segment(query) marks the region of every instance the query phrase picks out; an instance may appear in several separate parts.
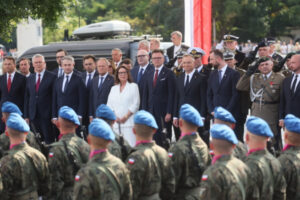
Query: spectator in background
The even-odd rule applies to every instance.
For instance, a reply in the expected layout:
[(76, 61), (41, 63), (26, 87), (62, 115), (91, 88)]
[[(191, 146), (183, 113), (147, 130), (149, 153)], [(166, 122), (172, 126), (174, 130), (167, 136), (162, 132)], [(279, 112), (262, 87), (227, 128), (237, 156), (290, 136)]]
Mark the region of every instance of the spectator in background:
[(112, 48), (111, 57), (112, 55), (112, 60), (115, 64), (116, 67), (118, 67), (122, 60), (122, 51), (118, 48), (114, 48), (113, 50)]
[(132, 61), (128, 58), (127, 58), (123, 60), (122, 61), (119, 66), (123, 66), (127, 68), (129, 70), (133, 69), (132, 68)]
[(110, 59), (108, 59), (109, 63), (108, 69), (108, 73), (113, 76), (115, 75), (116, 67), (114, 62)]
[(29, 72), (30, 68), (30, 60), (27, 58), (21, 58), (19, 62), (19, 69), (20, 73), (28, 78), (30, 75), (30, 70)]
[(290, 40), (288, 46), (287, 44), (288, 48), (288, 53), (295, 51), (294, 50), (293, 40)]

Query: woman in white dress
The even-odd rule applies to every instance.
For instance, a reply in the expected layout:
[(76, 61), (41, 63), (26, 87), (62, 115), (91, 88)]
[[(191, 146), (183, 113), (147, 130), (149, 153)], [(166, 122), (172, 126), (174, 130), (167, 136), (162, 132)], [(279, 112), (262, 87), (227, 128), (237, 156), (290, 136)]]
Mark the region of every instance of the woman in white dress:
[[(139, 89), (137, 84), (133, 83), (130, 75), (130, 71), (124, 66), (120, 66), (116, 71), (116, 85), (112, 87), (109, 95), (107, 105), (114, 111), (117, 118), (116, 122), (113, 127), (114, 131), (120, 134), (120, 131), (131, 146), (135, 146), (136, 140), (132, 130), (134, 123), (133, 117), (134, 113), (138, 111), (140, 103)], [(119, 131), (119, 124), (121, 129)]]

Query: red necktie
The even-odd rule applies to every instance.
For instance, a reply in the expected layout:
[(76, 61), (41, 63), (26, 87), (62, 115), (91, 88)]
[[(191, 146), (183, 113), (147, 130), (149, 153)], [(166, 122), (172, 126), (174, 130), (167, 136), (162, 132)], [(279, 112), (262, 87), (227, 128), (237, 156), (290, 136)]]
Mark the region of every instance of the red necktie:
[(37, 93), (40, 85), (40, 76), (42, 75), (38, 74), (38, 79), (36, 84), (36, 88), (35, 89)]
[(8, 93), (10, 91), (11, 87), (11, 75), (9, 73), (8, 82), (7, 80), (7, 85)]
[(158, 76), (158, 70), (158, 69), (154, 71), (156, 71), (155, 74), (153, 82), (153, 87), (157, 86), (156, 85), (156, 83)]

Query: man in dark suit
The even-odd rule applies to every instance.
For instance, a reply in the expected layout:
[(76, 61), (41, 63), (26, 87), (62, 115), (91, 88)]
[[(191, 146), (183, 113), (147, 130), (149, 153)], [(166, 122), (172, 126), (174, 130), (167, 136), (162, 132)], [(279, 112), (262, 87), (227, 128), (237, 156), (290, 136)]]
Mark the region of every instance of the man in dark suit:
[(56, 79), (53, 90), (52, 111), (52, 121), (55, 125), (57, 121), (58, 111), (62, 106), (68, 106), (72, 108), (77, 114), (82, 123), (82, 115), (83, 117), (85, 112), (86, 106), (86, 97), (87, 93), (86, 88), (83, 81), (81, 77), (74, 73), (73, 69), (75, 64), (73, 56), (66, 56), (62, 58), (61, 62), (64, 73), (62, 76)]
[[(201, 116), (206, 116), (206, 99), (207, 85), (207, 81), (204, 75), (197, 73), (195, 68), (194, 57), (191, 55), (184, 55), (183, 57), (182, 64), (184, 71), (177, 79), (177, 90), (175, 100), (174, 113), (173, 122), (174, 126), (178, 127), (179, 110), (182, 105), (186, 103), (190, 104), (197, 109)], [(198, 129), (199, 133), (202, 137), (204, 139), (202, 134), (204, 129)], [(180, 135), (176, 135), (176, 139), (178, 140)], [(209, 138), (210, 137), (206, 138), (208, 143)]]
[(30, 60), (27, 58), (24, 57), (20, 59), (19, 64), (19, 69), (20, 73), (26, 77), (27, 78), (29, 77), (31, 73), (30, 72)]
[(166, 135), (162, 132), (165, 127), (167, 131), (167, 136), (170, 140), (171, 136), (172, 114), (173, 113), (175, 92), (175, 86), (176, 82), (174, 73), (163, 65), (164, 61), (164, 54), (162, 50), (154, 50), (152, 53), (152, 61), (155, 68), (154, 72), (148, 76), (145, 84), (143, 94), (142, 109), (146, 110), (152, 113), (154, 116), (159, 128), (155, 134), (154, 139), (158, 145), (162, 146), (166, 148), (167, 147), (166, 140)]
[(223, 58), (223, 54), (220, 50), (215, 50), (210, 53), (210, 63), (214, 66), (215, 70), (210, 74), (208, 81), (207, 101), (208, 107), (208, 111), (212, 116), (214, 115), (213, 111), (216, 106), (221, 106), (231, 112), (235, 118), (239, 115), (239, 104), (238, 100), (239, 98), (239, 94), (236, 88), (236, 85), (238, 81), (240, 76), (238, 72), (228, 67), (226, 63)]
[[(138, 84), (139, 88), (140, 98), (140, 102), (142, 102), (143, 92), (143, 90), (145, 83), (147, 77), (154, 73), (154, 66), (149, 63), (149, 56), (147, 51), (143, 50), (139, 50), (137, 54), (137, 58), (138, 66), (134, 67), (131, 71), (131, 75), (133, 79), (134, 82)], [(140, 107), (141, 109), (141, 105), (140, 103)]]
[(56, 79), (56, 75), (46, 70), (46, 65), (44, 57), (40, 54), (33, 55), (32, 61), (35, 73), (30, 75), (27, 80), (25, 95), (24, 112), (24, 117), (27, 123), (33, 123), (37, 131), (42, 134), (44, 141), (48, 144), (54, 142), (55, 138), (53, 131), (51, 122), (52, 112), (51, 106), (52, 104), (52, 100), (53, 86)]
[(89, 114), (90, 122), (95, 116), (95, 112), (99, 105), (108, 103), (107, 102), (108, 96), (110, 92), (111, 88), (114, 84), (114, 77), (109, 74), (108, 71), (109, 61), (105, 58), (100, 58), (97, 62), (97, 64), (98, 76), (94, 77), (89, 94)]
[[(57, 77), (62, 77), (60, 76), (64, 75), (64, 71), (61, 65), (61, 61), (63, 57), (68, 55), (68, 52), (66, 50), (62, 49), (58, 49), (56, 52), (56, 59), (58, 66), (58, 67), (51, 71), (53, 72), (53, 73), (57, 75)], [(81, 72), (75, 69), (73, 69), (73, 72), (78, 75), (80, 76), (81, 74)]]
[(298, 117), (300, 117), (300, 86), (299, 82), (300, 78), (300, 54), (296, 54), (291, 57), (290, 65), (290, 69), (293, 71), (293, 75), (289, 77), (286, 78), (283, 82), (280, 99), (280, 108), (279, 112), (280, 126), (284, 127), (283, 126), (283, 120), (287, 114), (292, 114)]
[(170, 68), (174, 66), (174, 65), (177, 66), (176, 62), (177, 60), (177, 54), (180, 52), (185, 52), (187, 51), (189, 47), (183, 44), (182, 43), (182, 33), (178, 31), (175, 31), (171, 33), (171, 39), (173, 43), (173, 46), (169, 47), (167, 50), (167, 54), (169, 61), (170, 62), (166, 65)]
[[(6, 72), (1, 76), (0, 89), (1, 99), (0, 104), (0, 108), (5, 101), (9, 101), (16, 104), (20, 109), (22, 112), (23, 110), (25, 89), (26, 85), (26, 77), (17, 72), (16, 71), (16, 63), (14, 58), (9, 56), (8, 56), (4, 58), (3, 63), (3, 68), (5, 68)], [(0, 125), (0, 129), (1, 133), (3, 133), (5, 128), (5, 124), (1, 121)], [(2, 113), (1, 116), (2, 118)]]
[(233, 35), (227, 34), (223, 36), (224, 46), (224, 50), (226, 51), (230, 51), (234, 53), (235, 55), (235, 57), (234, 57), (237, 62), (237, 64), (235, 65), (239, 66), (241, 64), (245, 57), (245, 54), (242, 52), (238, 50), (238, 46), (237, 39), (238, 41), (239, 37)]

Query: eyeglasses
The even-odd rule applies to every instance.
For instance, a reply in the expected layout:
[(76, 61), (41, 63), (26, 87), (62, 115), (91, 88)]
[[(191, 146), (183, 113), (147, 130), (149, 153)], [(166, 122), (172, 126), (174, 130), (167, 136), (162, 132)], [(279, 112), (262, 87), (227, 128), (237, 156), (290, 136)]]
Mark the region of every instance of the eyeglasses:
[(127, 72), (118, 72), (119, 75), (123, 75), (127, 74)]
[(142, 58), (148, 56), (146, 55), (139, 55), (135, 57), (139, 58)]
[(163, 57), (152, 57), (152, 60), (158, 60), (163, 59)]

